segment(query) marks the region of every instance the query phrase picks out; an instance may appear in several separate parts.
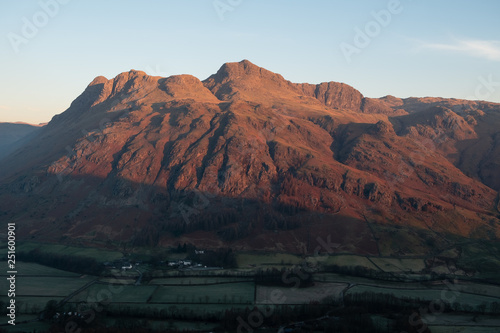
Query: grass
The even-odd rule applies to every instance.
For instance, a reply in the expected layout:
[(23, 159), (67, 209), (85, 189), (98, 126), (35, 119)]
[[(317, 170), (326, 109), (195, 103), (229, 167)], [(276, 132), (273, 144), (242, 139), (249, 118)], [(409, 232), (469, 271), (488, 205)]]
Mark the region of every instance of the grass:
[(236, 255), (237, 262), (238, 266), (243, 268), (251, 265), (260, 266), (272, 266), (295, 265), (300, 264), (303, 260), (298, 256), (294, 256), (296, 255), (278, 253), (274, 254), (257, 254), (241, 253)]
[(346, 254), (344, 255), (334, 255), (329, 257), (325, 262), (326, 265), (335, 265), (343, 267), (350, 267), (361, 266), (370, 269), (375, 270), (379, 269), (369, 261), (366, 257), (357, 255), (350, 255)]
[(130, 285), (134, 285), (136, 281), (136, 279), (135, 278), (131, 279), (117, 277), (113, 277), (109, 278), (108, 277), (104, 278), (100, 278), (99, 281), (100, 282), (110, 284)]
[(314, 277), (315, 281), (322, 282), (326, 282), (347, 283), (369, 283), (374, 281), (370, 279), (362, 277), (356, 277), (347, 275), (332, 273), (322, 273), (318, 274), (315, 274)]
[[(348, 290), (347, 294), (355, 294), (367, 291), (403, 297), (416, 298), (429, 302), (442, 297), (442, 292), (448, 290), (445, 285), (383, 281), (360, 277), (354, 277), (331, 273), (315, 274), (315, 285), (304, 289), (259, 286), (255, 286), (253, 282), (242, 282), (252, 278), (224, 277), (176, 277), (152, 279), (148, 285), (112, 285), (103, 281), (114, 281), (104, 277), (101, 282), (92, 285), (72, 298), (68, 304), (75, 306), (81, 302), (110, 301), (104, 306), (109, 315), (105, 320), (107, 324), (116, 324), (118, 320), (126, 320), (127, 313), (137, 316), (128, 320), (142, 320), (142, 315), (150, 318), (164, 318), (168, 316), (183, 314), (189, 318), (219, 316), (229, 309), (253, 309), (255, 301), (257, 307), (263, 307), (270, 303), (275, 307), (294, 304), (305, 304), (316, 301), (320, 301), (327, 297), (340, 298), (344, 289), (350, 284), (356, 285)], [(35, 264), (19, 263), (19, 270), (24, 269), (25, 275), (18, 277), (17, 284), (19, 295), (16, 299), (20, 316), (24, 313), (39, 313), (50, 300), (60, 301), (70, 293), (96, 278), (91, 276), (80, 277), (44, 266)], [(488, 310), (493, 302), (500, 302), (500, 287), (485, 284), (464, 282), (454, 286), (461, 292), (455, 301), (463, 305), (467, 304), (475, 308), (485, 302)], [(448, 321), (443, 316), (442, 321), (436, 321), (429, 326), (432, 332), (467, 332), (478, 333), (495, 331), (496, 327), (485, 327), (459, 326), (461, 322)], [(211, 330), (216, 326), (205, 324), (203, 320), (187, 321), (165, 321), (147, 319), (149, 326), (159, 328), (170, 327), (180, 329), (200, 329)], [(397, 259), (371, 258), (383, 268), (389, 270), (393, 266), (403, 270), (416, 270), (423, 262), (418, 259)], [(352, 255), (333, 255), (326, 259), (338, 265), (372, 265), (364, 256)], [(17, 327), (17, 331), (47, 330), (45, 323), (31, 323)], [(373, 317), (381, 328), (387, 326), (385, 317)], [(60, 273), (61, 277), (34, 277), (43, 273)], [(0, 288), (6, 287), (6, 278), (0, 281)], [(0, 296), (2, 302), (8, 301), (7, 296)], [(270, 260), (276, 260), (277, 256), (271, 256)], [(447, 296), (451, 296), (453, 292), (447, 292)], [(38, 297), (22, 295), (38, 295)], [(126, 280), (128, 284), (134, 281)]]
[(74, 296), (71, 300), (71, 302), (75, 302), (84, 301), (82, 302), (100, 300), (115, 303), (146, 303), (157, 287), (155, 286), (146, 286), (124, 285), (114, 285), (99, 283), (93, 285)]
[(500, 255), (500, 251), (497, 246), (486, 241), (479, 243), (475, 243), (464, 245), (462, 248), (462, 254), (461, 258), (457, 260), (457, 267), (461, 268), (474, 270), (479, 272), (476, 277), (487, 279), (497, 282), (500, 282), (499, 274), (500, 268), (500, 261), (498, 258)]
[[(403, 253), (414, 255), (425, 255), (433, 247), (432, 242), (436, 240), (436, 235), (426, 230), (409, 226), (397, 227), (397, 228), (379, 224), (373, 224), (372, 227), (377, 238), (379, 238), (378, 243), (380, 255), (385, 256), (395, 255), (399, 256)], [(411, 221), (410, 215), (405, 223), (412, 224), (416, 221)], [(422, 222), (415, 222), (417, 225)]]
[(306, 288), (284, 288), (264, 286), (257, 286), (256, 299), (256, 304), (307, 304), (313, 301), (320, 301), (327, 297), (333, 297), (337, 299), (341, 297), (343, 291), (349, 284), (337, 283), (316, 283), (314, 286)]
[(160, 278), (154, 279), (149, 282), (149, 285), (195, 285), (210, 284), (231, 283), (249, 281), (253, 278), (223, 277), (173, 277), (171, 278)]
[(205, 286), (185, 286), (187, 287), (160, 286), (154, 294), (150, 302), (167, 303), (227, 303), (231, 304), (236, 303), (252, 304), (254, 299), (254, 290), (255, 286), (253, 282), (245, 282), (242, 283), (214, 285), (209, 287)]
[(496, 286), (483, 284), (471, 283), (467, 283), (465, 284), (457, 284), (456, 286), (458, 290), (462, 292), (478, 294), (488, 296), (496, 297), (500, 298), (500, 286)]
[(384, 271), (387, 272), (397, 273), (406, 272), (420, 272), (426, 268), (425, 263), (423, 259), (407, 259), (385, 258), (377, 258), (375, 257), (370, 259)]
[[(81, 278), (77, 277), (18, 277), (16, 280), (16, 296), (48, 296), (63, 297), (68, 295), (82, 287), (89, 282), (95, 279), (95, 277), (86, 276)], [(8, 281), (5, 279), (0, 279), (0, 288), (3, 290), (8, 290), (7, 285)]]
[(50, 253), (70, 255), (92, 258), (99, 262), (103, 262), (116, 260), (122, 258), (123, 254), (117, 251), (104, 250), (96, 248), (89, 248), (69, 246), (57, 244), (42, 243), (32, 242), (19, 242), (17, 246), (17, 252), (28, 252), (32, 250), (38, 249), (42, 252), (46, 253)]
[(61, 270), (46, 266), (35, 263), (22, 262), (16, 261), (17, 276), (21, 277), (30, 276), (44, 276), (65, 277), (78, 277), (79, 274)]
[(134, 279), (140, 276), (140, 273), (138, 272), (134, 269), (128, 270), (115, 269), (111, 269), (107, 271), (117, 279), (122, 278), (130, 279)]

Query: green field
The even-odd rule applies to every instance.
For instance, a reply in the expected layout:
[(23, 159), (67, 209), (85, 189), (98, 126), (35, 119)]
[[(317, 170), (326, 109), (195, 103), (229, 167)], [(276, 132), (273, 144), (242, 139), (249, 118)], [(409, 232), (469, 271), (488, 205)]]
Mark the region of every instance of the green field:
[(31, 263), (18, 261), (16, 263), (17, 276), (21, 277), (28, 276), (45, 276), (66, 277), (78, 277), (79, 274), (61, 270), (46, 266), (35, 263)]
[(153, 303), (227, 303), (231, 304), (235, 303), (252, 304), (254, 300), (254, 290), (255, 286), (253, 282), (246, 282), (242, 283), (236, 283), (213, 285), (209, 287), (205, 286), (187, 286), (183, 287), (175, 286), (160, 286), (155, 292), (151, 301)]
[(337, 300), (342, 297), (342, 291), (349, 285), (340, 283), (316, 283), (314, 286), (306, 288), (282, 288), (266, 286), (257, 286), (256, 297), (256, 303), (259, 304), (307, 304), (314, 301), (320, 301), (328, 297), (332, 297)]
[[(75, 309), (81, 302), (91, 304), (102, 301), (108, 317), (99, 319), (107, 324), (114, 325), (124, 320), (145, 320), (150, 328), (204, 329), (210, 331), (218, 326), (207, 322), (221, 318), (227, 310), (235, 309), (242, 310), (257, 307), (263, 308), (271, 303), (271, 307), (285, 309), (285, 305), (292, 306), (333, 300), (336, 308), (342, 303), (343, 295), (356, 295), (366, 292), (394, 295), (399, 298), (421, 299), (425, 303), (441, 299), (444, 291), (448, 296), (453, 295), (441, 280), (430, 282), (423, 281), (431, 278), (431, 274), (416, 274), (425, 268), (424, 259), (367, 257), (362, 255), (346, 254), (327, 255), (305, 259), (310, 263), (319, 263), (314, 267), (321, 268), (330, 266), (353, 267), (359, 266), (376, 271), (391, 273), (391, 278), (402, 277), (411, 282), (382, 280), (334, 273), (314, 273), (314, 284), (305, 288), (290, 288), (256, 285), (251, 274), (260, 269), (300, 266), (304, 259), (299, 256), (287, 254), (267, 254), (241, 253), (236, 255), (240, 269), (209, 271), (186, 271), (141, 265), (139, 269), (144, 273), (143, 285), (136, 286), (135, 282), (140, 273), (136, 271), (106, 270), (107, 276), (98, 277), (76, 274), (33, 263), (17, 262), (18, 269), (16, 297), (19, 315), (40, 313), (51, 299), (59, 302), (71, 295), (68, 303), (59, 309)], [(496, 319), (478, 319), (481, 315), (499, 307), (493, 303), (500, 303), (500, 286), (471, 282), (472, 276), (465, 276), (452, 287), (459, 293), (453, 301), (454, 311), (429, 324), (433, 332), (492, 332), (498, 328)], [(32, 243), (24, 243), (24, 249), (40, 247), (48, 253), (70, 253), (74, 255), (95, 258), (102, 262), (122, 257), (121, 253), (101, 250)], [(387, 327), (393, 319), (383, 313), (373, 317), (380, 327)], [(44, 322), (19, 326), (19, 331), (44, 329)], [(482, 248), (472, 246), (466, 249), (469, 256), (485, 254)], [(473, 315), (480, 328), (460, 324), (472, 321)], [(3, 291), (8, 287), (5, 276), (0, 282)], [(73, 293), (88, 284), (85, 289), (73, 295)], [(9, 300), (4, 294), (0, 299), (4, 302)], [(473, 260), (461, 264), (473, 265)], [(485, 273), (497, 274), (491, 269)], [(114, 271), (117, 278), (110, 277)], [(478, 265), (486, 265), (480, 261)]]
[(19, 242), (17, 245), (17, 252), (28, 252), (37, 249), (44, 253), (49, 253), (69, 255), (85, 257), (92, 258), (99, 262), (103, 262), (116, 260), (122, 258), (123, 254), (117, 251), (103, 250), (96, 248), (89, 248), (69, 246), (57, 244), (51, 244), (32, 242)]
[[(68, 295), (77, 290), (96, 278), (88, 276), (84, 277), (23, 277), (19, 276), (16, 280), (16, 296), (50, 296), (63, 297)], [(0, 284), (1, 290), (8, 290), (7, 285), (8, 281), (5, 279), (1, 279)]]
[(295, 265), (300, 264), (303, 260), (301, 257), (289, 254), (282, 254), (278, 253), (274, 254), (254, 254), (242, 253), (236, 255), (238, 267), (246, 268), (252, 265), (259, 266), (272, 266)]
[(145, 286), (123, 285), (114, 285), (103, 283), (96, 283), (71, 298), (71, 302), (94, 302), (98, 300), (101, 301), (115, 303), (129, 303), (127, 302), (136, 303), (146, 303), (148, 299), (156, 288), (155, 286)]
[(412, 272), (419, 272), (426, 268), (425, 263), (423, 259), (408, 259), (386, 258), (377, 258), (375, 257), (370, 259), (385, 272), (397, 273)]
[(378, 268), (369, 261), (366, 257), (357, 255), (335, 255), (329, 256), (325, 263), (327, 265), (335, 265), (343, 267), (352, 267), (359, 266), (374, 270), (378, 270)]
[(462, 247), (463, 252), (461, 256), (457, 261), (457, 267), (461, 268), (470, 269), (477, 271), (476, 277), (486, 279), (500, 283), (500, 278), (499, 274), (500, 268), (500, 258), (499, 260), (500, 249), (496, 246), (493, 245), (486, 242), (469, 244)]
[(253, 278), (223, 277), (187, 277), (181, 278), (183, 277), (172, 277), (170, 278), (160, 278), (152, 279), (149, 283), (149, 285), (191, 285), (210, 284), (229, 283), (244, 282), (253, 281)]
[(138, 277), (139, 277), (140, 273), (134, 269), (124, 271), (120, 269), (110, 269), (109, 272), (112, 276), (118, 279), (120, 278), (135, 279)]
[(456, 287), (459, 291), (469, 293), (473, 293), (482, 295), (495, 297), (500, 298), (500, 286), (496, 286), (483, 284), (471, 283), (464, 283), (462, 284), (457, 284)]
[(91, 301), (102, 300), (106, 302), (117, 303), (146, 303), (148, 299), (156, 289), (156, 286), (115, 285), (98, 283), (93, 285), (71, 298), (71, 302), (84, 301), (82, 302)]
[(100, 277), (99, 282), (104, 283), (111, 284), (130, 285), (134, 285), (136, 281), (137, 277), (131, 278), (123, 278), (118, 276), (116, 277), (107, 277), (101, 278)]

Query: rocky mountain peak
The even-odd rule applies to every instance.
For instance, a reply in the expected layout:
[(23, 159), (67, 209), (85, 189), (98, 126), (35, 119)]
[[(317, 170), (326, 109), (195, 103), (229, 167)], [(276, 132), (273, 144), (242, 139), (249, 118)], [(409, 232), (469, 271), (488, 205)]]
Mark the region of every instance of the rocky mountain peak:
[[(379, 211), (385, 214), (384, 223), (404, 223), (410, 215), (420, 227), (439, 224), (442, 230), (469, 236), (472, 227), (495, 217), (492, 209), (497, 206), (499, 141), (500, 105), (472, 103), (442, 99), (400, 99), (390, 96), (379, 99), (364, 97), (361, 92), (345, 83), (327, 82), (319, 84), (293, 83), (244, 59), (237, 63), (227, 63), (203, 82), (191, 75), (176, 75), (165, 78), (134, 70), (122, 73), (111, 79), (96, 77), (68, 109), (4, 159), (0, 165), (0, 210), (9, 213), (5, 218), (20, 222), (20, 234), (31, 235), (33, 224), (43, 225), (35, 235), (41, 239), (57, 241), (62, 233), (75, 238), (92, 236), (95, 241), (120, 241), (155, 235), (158, 243), (169, 244), (171, 235), (203, 230), (212, 233), (214, 242), (248, 238), (251, 249), (257, 236), (268, 243), (271, 231), (296, 229), (299, 242), (307, 242), (304, 235), (319, 235), (328, 223), (311, 226), (318, 214), (339, 219), (339, 224), (380, 219)], [(457, 211), (457, 207), (473, 218), (447, 224)], [(195, 205), (198, 212), (187, 221), (182, 206)]]
[(93, 86), (101, 84), (104, 84), (108, 82), (108, 79), (106, 77), (102, 76), (96, 76), (88, 86)]

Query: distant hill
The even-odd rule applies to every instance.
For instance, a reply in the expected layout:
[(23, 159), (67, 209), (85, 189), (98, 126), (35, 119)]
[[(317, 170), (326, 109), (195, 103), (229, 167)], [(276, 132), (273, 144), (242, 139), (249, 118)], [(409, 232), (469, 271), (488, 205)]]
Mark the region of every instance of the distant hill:
[(33, 136), (33, 134), (40, 130), (44, 124), (38, 125), (34, 125), (23, 123), (0, 123), (0, 159), (3, 158), (26, 142), (26, 139)]

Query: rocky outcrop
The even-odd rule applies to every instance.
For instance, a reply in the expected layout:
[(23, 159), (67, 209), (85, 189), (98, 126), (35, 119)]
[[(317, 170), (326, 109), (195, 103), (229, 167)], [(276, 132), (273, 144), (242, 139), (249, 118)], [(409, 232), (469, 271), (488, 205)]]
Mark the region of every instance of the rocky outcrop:
[(500, 123), (494, 116), (500, 107), (489, 106), (483, 115), (474, 107), (461, 109), (456, 105), (442, 105), (444, 100), (405, 100), (390, 96), (379, 99), (367, 99), (357, 90), (343, 83), (297, 84), (247, 61), (224, 64), (216, 74), (203, 81), (189, 75), (178, 75), (166, 78), (148, 76), (143, 72), (133, 70), (108, 79), (98, 76), (62, 115), (57, 116), (31, 140), (0, 166), (0, 177), (6, 185), (0, 188), (0, 209), (8, 213), (8, 218), (24, 221), (27, 229), (37, 223), (34, 217), (42, 214), (52, 221), (63, 221), (58, 225), (44, 229), (43, 237), (52, 239), (61, 233), (84, 238), (105, 233), (93, 232), (105, 225), (113, 241), (128, 240), (140, 229), (142, 239), (163, 239), (189, 232), (212, 232), (213, 243), (249, 236), (266, 238), (266, 233), (258, 228), (288, 230), (307, 227), (309, 220), (340, 215), (347, 221), (379, 218), (378, 212), (387, 212), (387, 221), (404, 221), (409, 212), (423, 228), (436, 219), (436, 214), (458, 206), (480, 222), (496, 205), (497, 192), (480, 182), (480, 178), (496, 180), (495, 157), (479, 160), (480, 177), (468, 177), (449, 156), (460, 156), (460, 150), (480, 151), (475, 147), (461, 148), (460, 144), (467, 144), (487, 133), (491, 141), (487, 151), (495, 156), (497, 136), (483, 129), (485, 116), (492, 123)]

